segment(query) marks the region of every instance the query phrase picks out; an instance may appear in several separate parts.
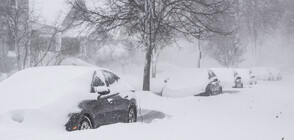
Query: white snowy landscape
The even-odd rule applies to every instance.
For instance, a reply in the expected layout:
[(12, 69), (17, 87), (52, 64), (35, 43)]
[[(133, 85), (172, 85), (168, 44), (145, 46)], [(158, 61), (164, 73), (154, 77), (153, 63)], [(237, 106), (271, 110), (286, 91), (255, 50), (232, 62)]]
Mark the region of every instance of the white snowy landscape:
[(96, 139), (111, 140), (294, 140), (294, 0), (289, 0), (1, 0), (0, 5), (0, 140), (92, 140)]
[[(256, 85), (248, 86), (242, 89), (224, 89), (223, 94), (207, 97), (193, 96), (181, 98), (170, 98), (158, 96), (151, 92), (143, 91), (137, 91), (136, 95), (138, 102), (138, 122), (134, 123), (121, 123), (98, 127), (98, 129), (69, 132), (65, 131), (64, 126), (58, 124), (62, 118), (54, 118), (61, 115), (65, 107), (69, 106), (71, 99), (77, 98), (76, 93), (70, 92), (61, 96), (59, 95), (61, 91), (79, 91), (83, 86), (81, 84), (79, 88), (69, 89), (65, 89), (61, 88), (59, 83), (63, 83), (63, 87), (67, 87), (72, 85), (65, 86), (64, 82), (68, 82), (75, 78), (71, 77), (66, 80), (61, 80), (55, 82), (57, 86), (47, 86), (52, 82), (48, 79), (55, 79), (50, 75), (40, 77), (40, 81), (33, 79), (24, 79), (25, 82), (36, 81), (35, 86), (31, 86), (32, 89), (25, 87), (14, 88), (14, 93), (19, 93), (11, 96), (1, 92), (0, 139), (15, 140), (13, 139), (29, 140), (52, 139), (56, 140), (73, 139), (149, 139), (198, 139), (213, 140), (217, 139), (226, 140), (230, 139), (247, 140), (269, 140), (294, 139), (293, 128), (294, 130), (294, 102), (293, 87), (294, 76), (285, 76), (284, 81), (263, 81)], [(11, 85), (5, 85), (10, 81), (4, 81), (0, 87), (2, 90), (4, 86), (11, 88), (15, 85), (19, 85), (20, 81)], [(40, 88), (45, 90), (36, 95)], [(54, 92), (48, 92), (54, 87)], [(75, 75), (74, 72), (66, 75)], [(31, 92), (23, 91), (24, 88)], [(23, 79), (27, 75), (21, 75)], [(43, 84), (48, 88), (40, 86)], [(13, 110), (7, 112), (11, 107)], [(36, 76), (39, 73), (33, 72)], [(60, 76), (64, 79), (67, 76)], [(42, 82), (44, 78), (48, 80)], [(64, 75), (67, 73), (58, 73)], [(56, 99), (62, 99), (62, 102)], [(30, 70), (27, 74), (32, 73)], [(52, 108), (57, 110), (50, 110)]]

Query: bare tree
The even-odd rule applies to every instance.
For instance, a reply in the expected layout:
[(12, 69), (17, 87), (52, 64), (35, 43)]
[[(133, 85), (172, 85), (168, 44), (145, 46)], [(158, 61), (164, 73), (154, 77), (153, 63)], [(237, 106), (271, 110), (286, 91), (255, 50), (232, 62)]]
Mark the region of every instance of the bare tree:
[(240, 19), (244, 24), (244, 30), (249, 38), (253, 43), (253, 50), (256, 52), (253, 52), (256, 56), (258, 47), (260, 46), (267, 35), (277, 28), (282, 17), (282, 10), (281, 5), (280, 7), (282, 1), (280, 0), (248, 0), (244, 1), (238, 0), (239, 1), (238, 5), (240, 6)]
[(240, 45), (238, 41), (236, 41), (236, 36), (234, 35), (226, 36), (222, 36), (218, 35), (211, 39), (211, 41), (205, 48), (209, 55), (222, 65), (229, 68), (230, 67), (231, 67), (239, 66), (237, 65), (244, 61), (243, 56), (246, 52), (246, 47)]
[(13, 1), (10, 3), (8, 2), (1, 6), (1, 19), (2, 27), (5, 27), (6, 37), (6, 43), (8, 46), (9, 50), (14, 51), (16, 56), (16, 62), (18, 70), (22, 69), (23, 68), (22, 64), (23, 64), (22, 60), (23, 54), (25, 51), (29, 43), (28, 39), (30, 34), (30, 19), (29, 12), (30, 14), (28, 2), (27, 3), (23, 2), (18, 4), (18, 1)]
[(69, 3), (81, 12), (80, 16), (83, 17), (83, 20), (94, 26), (97, 32), (110, 31), (122, 27), (126, 28), (129, 35), (136, 38), (138, 46), (142, 46), (146, 53), (145, 58), (146, 62), (144, 67), (143, 90), (150, 90), (150, 77), (152, 56), (155, 48), (158, 47), (157, 42), (172, 39), (174, 39), (179, 33), (187, 37), (198, 37), (200, 33), (207, 32), (215, 32), (220, 33), (222, 32), (213, 26), (216, 22), (217, 17), (222, 14), (228, 9), (230, 4), (224, 1), (210, 0), (164, 0), (160, 1), (152, 0), (111, 0), (107, 1), (106, 8), (90, 8), (86, 7), (85, 3), (80, 0), (76, 0)]
[(246, 52), (246, 44), (241, 42), (240, 35), (241, 31), (240, 22), (240, 17), (239, 0), (235, 0), (235, 2), (232, 6), (231, 13), (227, 16), (222, 18), (220, 23), (222, 23), (217, 26), (226, 30), (229, 30), (234, 31), (229, 35), (225, 36), (221, 35), (216, 35), (209, 38), (208, 43), (205, 49), (208, 54), (222, 65), (226, 67), (230, 67), (239, 66), (237, 65), (244, 61), (243, 56)]

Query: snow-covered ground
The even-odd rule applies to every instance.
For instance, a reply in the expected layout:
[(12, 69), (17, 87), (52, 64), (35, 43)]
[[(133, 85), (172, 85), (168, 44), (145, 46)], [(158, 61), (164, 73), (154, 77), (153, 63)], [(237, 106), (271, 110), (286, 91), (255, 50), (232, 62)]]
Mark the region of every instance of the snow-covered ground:
[(91, 130), (71, 132), (56, 130), (47, 130), (47, 126), (37, 125), (39, 127), (34, 127), (24, 126), (20, 123), (13, 121), (5, 121), (0, 117), (0, 140), (67, 140), (65, 139), (75, 140), (85, 139), (90, 140), (99, 139), (128, 140), (133, 139), (148, 140), (152, 139), (169, 140), (177, 140), (181, 139), (188, 140), (193, 140), (197, 139), (204, 140), (283, 140), (294, 140), (294, 93), (294, 76), (285, 76), (284, 81), (266, 82), (260, 82), (256, 85), (242, 89), (224, 90), (225, 93), (217, 96), (205, 97), (167, 98), (158, 96), (149, 92), (137, 92), (138, 103), (140, 107), (140, 111), (138, 120), (139, 122), (131, 124), (120, 123), (101, 127), (97, 129)]

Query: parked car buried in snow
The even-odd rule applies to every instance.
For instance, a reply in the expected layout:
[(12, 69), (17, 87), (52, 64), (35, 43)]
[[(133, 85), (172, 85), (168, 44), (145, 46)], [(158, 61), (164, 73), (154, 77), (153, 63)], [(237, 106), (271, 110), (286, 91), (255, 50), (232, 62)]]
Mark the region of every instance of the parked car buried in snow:
[(282, 80), (282, 72), (277, 68), (273, 67), (269, 67), (269, 70), (271, 74), (271, 79), (269, 79), (273, 81), (276, 80)]
[(255, 75), (252, 70), (249, 71), (250, 75), (250, 81), (251, 79), (250, 85), (257, 84), (257, 79)]
[(235, 81), (234, 79), (235, 84), (234, 88), (243, 88), (243, 79), (242, 78), (235, 69), (233, 70)]
[(243, 84), (246, 85), (250, 85), (255, 84), (257, 83), (254, 75), (249, 69), (235, 69), (238, 74), (242, 79)]
[(188, 69), (181, 71), (172, 77), (166, 80), (166, 84), (162, 92), (162, 96), (167, 97), (182, 97), (198, 95), (207, 95), (205, 96), (216, 95), (222, 93), (222, 87), (220, 86), (220, 82), (214, 73), (214, 72), (208, 69)]
[[(23, 110), (25, 115), (16, 116), (12, 115), (12, 118), (22, 116), (23, 123), (29, 122), (30, 119), (34, 118), (33, 122), (37, 122), (41, 124), (48, 123), (47, 127), (56, 123), (57, 126), (64, 126), (67, 131), (79, 130), (97, 128), (100, 126), (120, 122), (136, 122), (137, 118), (137, 106), (136, 102), (135, 91), (115, 74), (109, 70), (93, 67), (58, 66), (54, 67), (49, 67), (29, 68), (16, 73), (9, 78), (0, 83), (0, 98), (2, 103), (5, 102), (5, 107), (0, 114), (4, 112), (12, 112), (15, 110)], [(40, 112), (44, 114), (42, 118), (30, 117), (28, 116), (40, 116)]]
[(224, 88), (233, 88), (237, 87), (239, 88), (243, 87), (242, 79), (241, 78), (238, 74), (237, 72), (230, 68), (211, 68), (212, 71), (215, 72), (216, 76), (218, 77), (221, 82), (221, 86)]
[(277, 68), (271, 67), (255, 67), (251, 70), (255, 73), (257, 79), (260, 80), (271, 81), (278, 80), (282, 80), (282, 75), (281, 71)]

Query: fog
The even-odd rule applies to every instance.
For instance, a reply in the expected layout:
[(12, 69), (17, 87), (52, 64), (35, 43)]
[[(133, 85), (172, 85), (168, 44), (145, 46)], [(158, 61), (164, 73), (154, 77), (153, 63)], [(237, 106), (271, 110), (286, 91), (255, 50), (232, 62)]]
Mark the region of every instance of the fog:
[[(224, 37), (219, 37), (219, 35), (212, 35), (212, 37), (201, 38), (201, 46), (199, 51), (198, 44), (198, 38), (190, 37), (187, 38), (177, 33), (167, 44), (158, 43), (157, 46), (161, 48), (156, 61), (159, 65), (173, 65), (179, 67), (198, 67), (199, 52), (201, 52), (200, 68), (218, 67), (251, 68), (259, 66), (276, 67), (287, 73), (292, 73), (294, 68), (293, 58), (294, 48), (293, 26), (294, 14), (291, 0), (285, 1), (276, 1), (262, 0), (257, 4), (253, 1), (244, 2), (236, 0), (235, 3), (231, 3), (229, 13), (219, 16), (217, 27), (225, 31), (234, 31)], [(58, 56), (58, 50), (46, 52), (42, 51), (36, 51), (41, 54), (45, 54), (42, 64), (38, 62), (30, 62), (33, 56), (25, 57), (25, 53), (33, 55), (33, 50), (27, 53), (23, 52), (16, 52), (15, 44), (10, 46), (9, 40), (2, 40), (2, 48), (3, 56), (8, 58), (0, 61), (7, 61), (8, 67), (6, 63), (1, 64), (2, 69), (2, 73), (13, 73), (24, 68), (35, 66), (52, 65), (67, 65), (63, 59), (77, 59), (91, 65), (110, 68), (119, 67), (124, 70), (128, 65), (132, 66), (144, 67), (145, 61), (146, 49), (136, 45), (137, 40), (132, 37), (137, 35), (128, 35), (123, 28), (113, 31), (107, 32), (108, 42), (98, 34), (100, 37), (91, 37), (85, 33), (77, 33), (76, 27), (81, 31), (85, 25), (76, 25), (73, 27), (65, 29), (64, 25), (72, 20), (70, 15), (78, 15), (71, 11), (78, 11), (78, 9), (74, 9), (68, 0), (29, 0), (30, 13), (30, 21), (33, 28), (34, 32), (38, 32), (39, 38), (36, 40), (47, 40), (47, 44), (40, 45), (50, 50), (54, 50), (55, 46), (60, 46), (60, 48), (67, 48), (79, 50), (78, 52), (73, 51), (63, 54), (62, 61)], [(222, 64), (214, 57), (214, 53), (219, 51), (221, 42), (217, 39), (222, 38), (234, 40), (235, 36), (235, 50), (243, 49), (242, 54), (237, 54), (239, 61), (226, 66)], [(104, 59), (106, 57), (114, 57), (109, 54), (105, 54), (104, 58), (96, 55), (108, 46), (114, 44), (123, 44), (122, 50), (127, 49), (128, 51), (122, 51), (122, 54), (110, 59)], [(92, 0), (85, 2), (91, 11), (100, 6), (98, 1)], [(28, 60), (22, 60), (25, 64), (11, 60), (8, 54), (15, 56), (20, 55), (19, 58)], [(49, 38), (54, 38), (56, 44), (47, 46)], [(87, 24), (87, 27), (92, 26), (89, 33), (94, 34), (94, 25)], [(61, 63), (44, 62), (48, 60), (55, 60)], [(83, 46), (81, 42), (94, 45)], [(227, 41), (221, 46), (230, 46)], [(46, 32), (47, 39), (42, 38)], [(62, 44), (58, 44), (57, 40), (61, 40)], [(24, 46), (24, 44), (16, 44), (20, 47)], [(78, 44), (72, 44), (74, 39)], [(3, 22), (2, 26), (9, 23)], [(34, 25), (40, 28), (34, 29)], [(112, 52), (117, 48), (111, 48)], [(60, 33), (61, 38), (57, 39)], [(73, 38), (73, 34), (78, 35)], [(64, 38), (68, 38), (68, 43)], [(87, 42), (84, 38), (88, 38)], [(124, 62), (120, 62), (123, 58)], [(67, 62), (73, 63), (68, 60)]]

